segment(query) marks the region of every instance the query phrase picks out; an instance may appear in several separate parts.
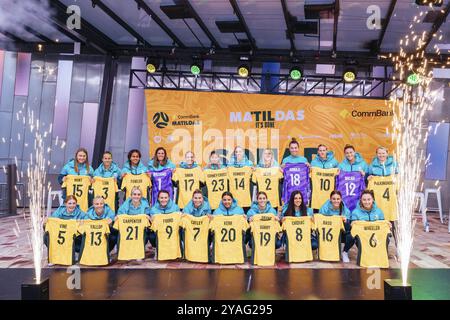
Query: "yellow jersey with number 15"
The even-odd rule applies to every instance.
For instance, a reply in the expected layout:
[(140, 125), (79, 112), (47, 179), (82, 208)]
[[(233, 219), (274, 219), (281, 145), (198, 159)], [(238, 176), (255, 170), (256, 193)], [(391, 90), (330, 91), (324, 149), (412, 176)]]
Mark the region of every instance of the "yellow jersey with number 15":
[(77, 198), (77, 203), (82, 211), (86, 212), (88, 209), (88, 200), (89, 188), (91, 185), (91, 181), (89, 176), (67, 175), (65, 180), (61, 187), (66, 188), (66, 195), (73, 195)]

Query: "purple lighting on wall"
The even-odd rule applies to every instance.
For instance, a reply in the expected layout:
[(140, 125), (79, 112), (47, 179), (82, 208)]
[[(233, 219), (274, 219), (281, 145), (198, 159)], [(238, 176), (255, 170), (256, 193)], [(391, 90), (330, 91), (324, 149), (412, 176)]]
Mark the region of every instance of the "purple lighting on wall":
[(3, 77), (4, 61), (4, 53), (6, 53), (2, 50), (0, 50), (0, 98), (2, 94), (2, 87)]
[(66, 139), (67, 133), (67, 128), (69, 105), (72, 73), (73, 61), (68, 61), (62, 60), (58, 62), (57, 78), (56, 95), (54, 116), (53, 125), (53, 137), (57, 136), (61, 139)]
[(20, 53), (19, 51), (17, 58), (16, 78), (15, 83), (15, 95), (26, 96), (28, 95), (29, 86), (29, 82), (31, 63), (31, 53)]
[(82, 119), (81, 132), (80, 145), (86, 148), (89, 155), (93, 155), (95, 137), (96, 135), (96, 131), (99, 103), (83, 103), (83, 115)]

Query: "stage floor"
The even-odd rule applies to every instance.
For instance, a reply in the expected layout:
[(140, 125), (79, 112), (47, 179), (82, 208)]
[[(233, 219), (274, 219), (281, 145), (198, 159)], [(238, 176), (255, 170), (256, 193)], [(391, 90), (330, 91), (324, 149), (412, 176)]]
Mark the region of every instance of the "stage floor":
[[(441, 224), (435, 214), (429, 214), (430, 232), (425, 234), (419, 217), (416, 225), (414, 246), (411, 258), (410, 268), (431, 268), (446, 269), (450, 268), (450, 236), (447, 225)], [(29, 227), (27, 222), (22, 215), (0, 218), (0, 268), (33, 268), (32, 253), (27, 231)], [(153, 251), (147, 248), (147, 257), (142, 263), (130, 262), (115, 262), (109, 266), (100, 269), (268, 269), (254, 266), (247, 263), (240, 265), (220, 265), (191, 263), (180, 261), (160, 262), (153, 260)], [(322, 269), (360, 269), (356, 264), (357, 249), (355, 245), (350, 252), (351, 263), (334, 263), (315, 261), (307, 263), (289, 264), (283, 261), (284, 253), (283, 248), (277, 252), (277, 264), (271, 269), (295, 269), (299, 268)], [(389, 249), (390, 268), (400, 268), (399, 264), (395, 257), (396, 249), (393, 241), (390, 242)]]
[[(54, 300), (109, 299), (129, 299), (211, 300), (218, 299), (222, 300), (281, 299), (286, 300), (297, 299), (328, 299), (375, 300), (384, 299), (383, 286), (384, 279), (399, 278), (399, 269), (381, 270), (378, 275), (363, 269), (336, 269), (332, 270), (316, 269), (298, 269), (280, 270), (274, 269), (236, 270), (197, 270), (193, 269), (175, 270), (161, 270), (139, 269), (134, 270), (114, 269), (76, 269), (80, 272), (79, 288), (69, 289), (67, 284), (74, 284), (73, 275), (64, 269), (45, 269), (43, 274), (50, 278), (50, 299)], [(428, 300), (450, 299), (450, 269), (416, 269), (410, 269), (409, 280), (413, 288), (413, 299), (424, 299)], [(25, 281), (29, 281), (33, 276), (33, 269), (9, 269), (0, 269), (0, 299), (20, 299), (20, 286)]]

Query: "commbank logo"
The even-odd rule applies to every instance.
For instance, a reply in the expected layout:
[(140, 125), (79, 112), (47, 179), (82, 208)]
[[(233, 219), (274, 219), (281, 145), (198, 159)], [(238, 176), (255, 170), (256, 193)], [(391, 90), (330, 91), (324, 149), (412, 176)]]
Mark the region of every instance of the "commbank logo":
[(154, 114), (153, 118), (153, 122), (157, 128), (161, 129), (166, 127), (167, 126), (169, 121), (169, 117), (166, 113), (162, 112), (158, 112)]

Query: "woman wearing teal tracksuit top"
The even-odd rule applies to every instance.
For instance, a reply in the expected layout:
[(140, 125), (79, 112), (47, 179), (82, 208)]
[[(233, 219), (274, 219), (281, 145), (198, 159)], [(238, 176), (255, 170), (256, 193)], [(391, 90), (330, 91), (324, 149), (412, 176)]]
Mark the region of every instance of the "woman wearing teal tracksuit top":
[[(157, 202), (151, 207), (150, 212), (150, 216), (152, 217), (155, 215), (164, 214), (168, 214), (176, 212), (181, 212), (180, 209), (176, 203), (175, 204), (171, 198), (170, 200), (170, 193), (164, 190), (158, 192), (157, 198)], [(157, 246), (156, 245), (156, 233), (153, 231), (149, 231), (149, 240), (153, 247)]]
[(316, 156), (312, 161), (310, 166), (325, 169), (336, 168), (339, 166), (339, 162), (335, 159), (334, 154), (332, 151), (328, 151), (326, 146), (322, 144), (318, 146), (318, 151)]
[(201, 191), (197, 189), (193, 193), (193, 197), (183, 209), (183, 213), (191, 215), (195, 217), (199, 217), (207, 215), (211, 215), (211, 208), (209, 204), (208, 199), (204, 197)]

